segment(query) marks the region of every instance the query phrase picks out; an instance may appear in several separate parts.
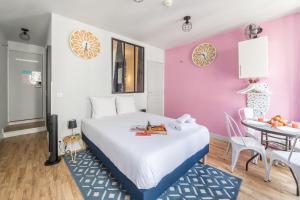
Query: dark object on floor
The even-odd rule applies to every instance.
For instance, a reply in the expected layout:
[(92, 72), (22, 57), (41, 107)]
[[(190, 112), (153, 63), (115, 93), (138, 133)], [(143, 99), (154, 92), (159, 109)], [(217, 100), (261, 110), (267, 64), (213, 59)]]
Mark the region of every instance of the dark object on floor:
[(45, 166), (48, 166), (53, 165), (59, 163), (61, 159), (58, 156), (58, 129), (57, 120), (58, 116), (56, 115), (52, 115), (48, 117), (47, 118), (47, 127), (49, 134), (49, 159), (45, 162)]

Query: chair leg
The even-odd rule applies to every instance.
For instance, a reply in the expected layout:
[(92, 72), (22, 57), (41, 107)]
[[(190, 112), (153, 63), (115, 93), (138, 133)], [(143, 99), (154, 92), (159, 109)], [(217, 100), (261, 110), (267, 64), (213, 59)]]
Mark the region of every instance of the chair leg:
[(232, 146), (232, 157), (231, 170), (232, 174), (233, 172), (235, 167), (240, 153), (240, 150), (238, 150)]
[(268, 173), (269, 175), (269, 173), (267, 160), (265, 152), (262, 152), (261, 154), (263, 163), (265, 170), (265, 179), (263, 180), (268, 181), (269, 179)]
[(267, 175), (267, 180), (270, 181), (271, 181), (271, 170), (274, 162), (274, 165), (276, 161), (273, 160), (271, 156), (270, 161), (268, 168)]
[(228, 142), (225, 154), (224, 155), (224, 160), (228, 159), (227, 158), (227, 156), (231, 146), (231, 144), (232, 143)]

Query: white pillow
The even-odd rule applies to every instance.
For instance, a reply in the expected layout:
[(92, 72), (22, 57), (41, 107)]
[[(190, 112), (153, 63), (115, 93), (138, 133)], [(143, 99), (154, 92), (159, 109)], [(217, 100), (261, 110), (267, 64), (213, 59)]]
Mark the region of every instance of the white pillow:
[(115, 97), (91, 97), (92, 111), (92, 118), (95, 119), (107, 116), (115, 116), (116, 114), (116, 108), (115, 101)]
[(137, 109), (135, 105), (135, 101), (133, 96), (117, 96), (116, 101), (116, 105), (118, 114), (122, 114), (129, 113), (137, 112)]

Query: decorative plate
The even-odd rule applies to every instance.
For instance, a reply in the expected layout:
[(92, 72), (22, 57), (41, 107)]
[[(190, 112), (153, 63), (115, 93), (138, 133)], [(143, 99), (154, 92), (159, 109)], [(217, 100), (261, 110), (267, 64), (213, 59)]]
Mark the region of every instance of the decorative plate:
[(101, 49), (100, 42), (99, 42), (97, 37), (92, 33), (88, 31), (83, 30), (79, 30), (73, 32), (70, 37), (70, 46), (73, 52), (78, 56), (84, 59), (91, 59), (95, 57), (100, 53)]
[(192, 59), (194, 64), (200, 67), (205, 67), (211, 64), (215, 60), (216, 56), (216, 48), (211, 44), (207, 43), (203, 43), (199, 45), (194, 49), (192, 56)]

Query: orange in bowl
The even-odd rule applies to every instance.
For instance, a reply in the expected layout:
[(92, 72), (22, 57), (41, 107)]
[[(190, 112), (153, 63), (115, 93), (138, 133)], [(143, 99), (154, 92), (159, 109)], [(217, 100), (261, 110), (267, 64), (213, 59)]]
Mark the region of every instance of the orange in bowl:
[(291, 126), (292, 124), (292, 128), (299, 128), (299, 124), (297, 122), (293, 121), (292, 120)]
[(264, 117), (258, 117), (258, 121), (260, 122), (264, 122)]
[(275, 120), (272, 120), (271, 124), (273, 128), (274, 127), (278, 127), (279, 126), (279, 122)]

